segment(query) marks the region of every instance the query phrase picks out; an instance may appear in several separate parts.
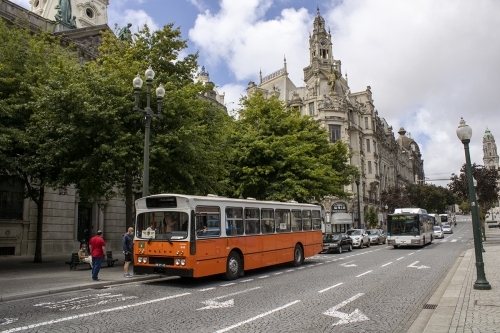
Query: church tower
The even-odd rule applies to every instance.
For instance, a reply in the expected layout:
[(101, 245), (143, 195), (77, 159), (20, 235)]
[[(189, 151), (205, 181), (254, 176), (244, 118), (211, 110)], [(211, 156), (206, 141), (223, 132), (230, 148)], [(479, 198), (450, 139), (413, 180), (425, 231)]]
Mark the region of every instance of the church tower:
[(108, 24), (107, 7), (109, 4), (109, 0), (30, 0), (30, 11), (51, 21), (57, 21), (69, 28), (83, 28)]
[(483, 137), (483, 160), (484, 166), (491, 168), (495, 167), (495, 168), (499, 169), (499, 157), (497, 151), (497, 147), (493, 136), (488, 128), (487, 128)]

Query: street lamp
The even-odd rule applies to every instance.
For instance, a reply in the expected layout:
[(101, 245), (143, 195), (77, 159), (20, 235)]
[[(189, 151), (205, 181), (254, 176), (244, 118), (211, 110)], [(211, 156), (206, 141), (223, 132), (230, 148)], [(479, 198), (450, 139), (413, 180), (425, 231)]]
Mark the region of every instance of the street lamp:
[(357, 186), (357, 200), (358, 218), (358, 228), (361, 228), (361, 219), (360, 202), (360, 192), (359, 190), (360, 180), (358, 177), (355, 182)]
[(474, 284), (474, 289), (483, 290), (488, 290), (492, 287), (486, 279), (484, 268), (484, 263), (482, 255), (482, 239), (477, 206), (475, 189), (474, 188), (469, 149), (469, 143), (472, 136), (472, 130), (465, 122), (461, 117), (460, 125), (456, 131), (458, 137), (464, 145), (469, 192), (471, 205), (474, 242), (476, 262), (477, 278), (476, 282)]
[(148, 69), (145, 72), (147, 91), (147, 105), (145, 109), (140, 109), (138, 105), (140, 92), (144, 81), (141, 79), (139, 74), (134, 78), (133, 83), (135, 98), (135, 105), (133, 109), (136, 112), (142, 112), (145, 118), (145, 133), (143, 179), (143, 197), (148, 196), (149, 194), (149, 148), (150, 130), (151, 118), (155, 117), (156, 118), (162, 119), (163, 117), (161, 113), (162, 101), (165, 94), (165, 90), (161, 83), (156, 90), (158, 113), (154, 113), (150, 106), (150, 100), (152, 83), (155, 73), (150, 65)]

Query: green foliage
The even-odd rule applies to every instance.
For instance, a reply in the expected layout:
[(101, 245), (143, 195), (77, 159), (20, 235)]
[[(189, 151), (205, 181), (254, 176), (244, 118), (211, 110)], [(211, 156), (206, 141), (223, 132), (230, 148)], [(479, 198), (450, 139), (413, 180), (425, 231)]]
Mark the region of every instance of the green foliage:
[(446, 207), (455, 203), (457, 199), (449, 189), (441, 187), (436, 186), (432, 184), (410, 184), (406, 186), (408, 191), (411, 203), (415, 207), (426, 209), (430, 213), (443, 213), (446, 211)]
[(392, 213), (397, 208), (403, 208), (414, 207), (411, 202), (409, 193), (406, 187), (394, 186), (395, 187), (390, 187), (386, 190), (381, 192), (381, 202), (388, 206), (387, 212)]
[(367, 212), (365, 212), (364, 216), (364, 220), (368, 223), (371, 229), (373, 229), (377, 227), (378, 223), (378, 217), (373, 206), (371, 206)]
[(230, 139), (233, 151), (230, 161), (231, 166), (230, 179), (232, 190), (228, 195), (250, 197), (267, 200), (295, 200), (301, 202), (313, 200), (321, 200), (326, 194), (344, 198), (347, 194), (343, 190), (343, 186), (351, 183), (357, 174), (357, 168), (348, 164), (350, 156), (347, 145), (340, 141), (332, 145), (328, 144), (328, 137), (326, 131), (310, 118), (300, 116), (299, 111), (286, 109), (285, 105), (275, 97), (267, 99), (257, 92), (250, 98), (242, 100), (243, 109), (236, 123)]
[(467, 214), (470, 212), (470, 203), (468, 202), (462, 202), (459, 206), (459, 207), (462, 212), (462, 213)]

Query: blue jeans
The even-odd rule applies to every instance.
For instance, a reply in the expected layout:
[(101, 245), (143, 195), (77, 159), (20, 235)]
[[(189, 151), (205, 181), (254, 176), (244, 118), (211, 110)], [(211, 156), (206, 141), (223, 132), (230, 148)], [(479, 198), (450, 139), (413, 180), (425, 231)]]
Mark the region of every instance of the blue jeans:
[(98, 274), (100, 270), (101, 264), (103, 260), (103, 257), (92, 257), (92, 278), (93, 280), (97, 280), (98, 278)]

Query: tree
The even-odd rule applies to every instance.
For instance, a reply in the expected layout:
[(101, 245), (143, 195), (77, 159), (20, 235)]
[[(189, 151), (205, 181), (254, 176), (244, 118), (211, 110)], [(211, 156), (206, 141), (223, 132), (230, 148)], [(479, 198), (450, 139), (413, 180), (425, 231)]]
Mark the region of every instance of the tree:
[[(113, 117), (113, 121), (108, 123), (108, 136), (96, 151), (96, 155), (107, 157), (97, 162), (98, 166), (108, 183), (116, 185), (125, 197), (126, 205), (126, 225), (132, 225), (134, 192), (139, 190), (138, 186), (141, 182), (143, 163), (144, 129), (142, 113), (133, 113), (134, 100), (131, 83), (137, 73), (143, 73), (150, 64), (156, 73), (153, 85), (152, 99), (154, 102), (154, 89), (162, 82), (166, 91), (162, 110), (163, 120), (153, 119), (151, 127), (150, 162), (150, 189), (152, 193), (167, 192), (202, 194), (222, 192), (226, 185), (222, 180), (227, 174), (226, 164), (228, 147), (224, 144), (226, 128), (231, 122), (231, 118), (219, 108), (199, 98), (200, 94), (206, 92), (207, 87), (193, 83), (192, 73), (197, 69), (196, 55), (188, 55), (180, 60), (179, 55), (187, 46), (186, 41), (181, 39), (180, 29), (174, 29), (172, 24), (167, 24), (160, 30), (151, 33), (146, 26), (134, 35), (133, 41), (124, 41), (119, 39), (110, 31), (103, 33), (103, 43), (99, 49), (100, 57), (87, 65), (96, 82), (95, 87), (103, 111)], [(143, 86), (140, 97), (139, 106), (144, 109), (146, 105), (146, 90)], [(88, 169), (86, 181), (92, 176), (92, 170)], [(156, 103), (152, 102), (151, 108), (156, 111)], [(79, 167), (86, 167), (83, 160)]]
[[(0, 67), (0, 127), (0, 140), (2, 144), (0, 148), (0, 174), (9, 177), (16, 177), (24, 181), (26, 197), (30, 198), (37, 206), (36, 240), (34, 262), (42, 262), (42, 242), (45, 188), (47, 187), (64, 191), (68, 183), (64, 176), (65, 170), (70, 167), (71, 160), (66, 158), (77, 150), (84, 154), (88, 152), (82, 147), (70, 144), (74, 134), (68, 127), (53, 127), (52, 118), (57, 112), (61, 112), (60, 117), (70, 119), (67, 110), (71, 110), (75, 114), (82, 113), (89, 105), (84, 103), (87, 99), (85, 85), (87, 76), (79, 71), (80, 65), (75, 53), (70, 49), (61, 48), (59, 41), (45, 33), (34, 35), (22, 24), (7, 28), (4, 21), (0, 21), (0, 52), (2, 56)], [(42, 91), (52, 90), (54, 99), (48, 98)]]
[(377, 227), (378, 223), (378, 217), (373, 206), (371, 206), (364, 216), (364, 220), (368, 222), (371, 229), (373, 229)]
[(235, 125), (230, 141), (233, 151), (230, 161), (231, 166), (230, 177), (231, 195), (250, 197), (266, 200), (295, 200), (301, 202), (315, 200), (320, 201), (325, 195), (347, 196), (342, 186), (351, 184), (358, 173), (356, 167), (348, 164), (350, 156), (347, 145), (340, 141), (332, 145), (328, 143), (327, 132), (309, 117), (303, 116), (296, 110), (286, 108), (283, 102), (274, 97), (267, 99), (259, 92), (248, 98), (242, 99), (243, 109)]
[[(499, 192), (498, 182), (500, 179), (500, 175), (496, 168), (489, 168), (473, 163), (472, 167), (472, 176), (477, 182), (476, 193), (479, 211), (479, 217), (482, 223), (483, 234), (483, 238), (485, 238), (485, 229), (484, 225), (486, 212), (491, 209), (498, 200)], [(466, 202), (470, 202), (468, 181), (466, 169), (466, 164), (463, 164), (460, 175), (454, 175), (451, 182), (448, 184), (448, 188), (461, 199)]]
[(467, 214), (470, 212), (470, 203), (468, 202), (462, 202), (459, 206), (459, 207), (462, 212), (462, 213)]
[(409, 198), (412, 205), (426, 210), (430, 213), (444, 213), (447, 206), (456, 203), (457, 199), (449, 189), (436, 186), (433, 184), (407, 184), (406, 188), (409, 194)]
[(381, 202), (385, 203), (388, 207), (388, 212), (393, 212), (397, 208), (403, 208), (414, 207), (410, 199), (409, 193), (406, 187), (398, 186), (391, 186), (386, 190), (381, 193)]

